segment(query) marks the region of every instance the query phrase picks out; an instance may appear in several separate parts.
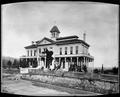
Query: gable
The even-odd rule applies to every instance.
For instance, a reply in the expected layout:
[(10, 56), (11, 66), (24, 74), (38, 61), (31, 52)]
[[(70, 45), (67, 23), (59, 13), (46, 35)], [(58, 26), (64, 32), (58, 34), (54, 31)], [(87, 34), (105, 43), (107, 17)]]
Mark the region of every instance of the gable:
[(43, 40), (38, 44), (47, 44), (52, 43), (48, 41), (44, 39), (45, 40)]
[(53, 40), (49, 39), (45, 37), (46, 38), (43, 38), (40, 42), (39, 40), (38, 45), (45, 44), (49, 44), (53, 43)]

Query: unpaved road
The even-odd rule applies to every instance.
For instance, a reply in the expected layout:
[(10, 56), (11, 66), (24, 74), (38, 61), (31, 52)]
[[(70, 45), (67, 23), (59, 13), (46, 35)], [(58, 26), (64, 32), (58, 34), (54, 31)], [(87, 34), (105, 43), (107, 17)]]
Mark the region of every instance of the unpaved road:
[(55, 90), (42, 87), (33, 86), (31, 82), (29, 81), (21, 80), (17, 81), (19, 80), (14, 81), (12, 80), (7, 81), (9, 80), (5, 81), (4, 81), (2, 85), (2, 87), (6, 87), (7, 91), (10, 93), (24, 95), (35, 95), (33, 96), (42, 95), (71, 95), (69, 93), (65, 92), (63, 92)]
[(82, 96), (97, 95), (96, 93), (92, 93), (87, 91), (77, 90), (67, 88), (63, 87), (55, 86), (53, 87), (55, 88), (51, 88), (54, 86), (51, 85), (48, 86), (47, 84), (43, 83), (37, 83), (37, 85), (34, 85), (36, 84), (30, 81), (24, 80), (18, 79), (20, 80), (9, 80), (5, 78), (4, 80), (3, 78), (2, 84), (2, 88), (6, 87), (5, 88), (6, 91), (7, 89), (8, 93), (23, 95), (27, 95), (38, 96), (46, 95), (44, 96), (55, 96), (53, 95), (58, 96), (62, 96), (60, 95), (67, 96), (72, 96), (77, 95)]

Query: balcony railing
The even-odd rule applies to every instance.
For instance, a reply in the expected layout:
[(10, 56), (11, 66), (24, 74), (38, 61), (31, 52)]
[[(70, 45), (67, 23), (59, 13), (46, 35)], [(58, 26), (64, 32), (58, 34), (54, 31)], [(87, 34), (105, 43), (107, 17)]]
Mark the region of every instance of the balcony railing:
[(81, 57), (79, 56), (89, 57), (94, 59), (94, 57), (89, 54), (80, 53), (78, 54), (70, 54), (64, 55), (66, 54), (58, 55), (60, 54), (55, 54), (55, 57)]

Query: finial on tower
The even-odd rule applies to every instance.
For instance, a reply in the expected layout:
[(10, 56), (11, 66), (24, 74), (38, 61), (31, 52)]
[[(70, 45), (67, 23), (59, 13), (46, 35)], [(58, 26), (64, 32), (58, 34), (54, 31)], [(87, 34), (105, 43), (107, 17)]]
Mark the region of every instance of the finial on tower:
[(86, 33), (83, 33), (83, 40), (86, 41)]

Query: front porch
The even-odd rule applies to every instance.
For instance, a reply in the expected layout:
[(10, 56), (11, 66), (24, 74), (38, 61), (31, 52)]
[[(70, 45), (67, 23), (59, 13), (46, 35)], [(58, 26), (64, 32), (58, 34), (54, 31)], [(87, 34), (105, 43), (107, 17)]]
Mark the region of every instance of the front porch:
[[(93, 70), (94, 62), (94, 58), (93, 58), (90, 56), (55, 56), (53, 61), (51, 62), (47, 62), (46, 60), (46, 56), (47, 55), (43, 54), (35, 58), (29, 58), (25, 57), (20, 59), (20, 61), (23, 67), (33, 67), (30, 69), (34, 68), (33, 69), (37, 68), (36, 69), (40, 68), (39, 69), (43, 68), (41, 69), (43, 70), (47, 69), (51, 70), (56, 70), (60, 69), (64, 71), (68, 71), (79, 72), (85, 72), (90, 71), (88, 69), (89, 65), (92, 65), (91, 68), (92, 66), (92, 70), (90, 72)], [(59, 65), (59, 68), (56, 69), (56, 67), (58, 67)], [(46, 64), (49, 63), (49, 66)], [(53, 66), (52, 69), (51, 68), (51, 66)], [(85, 70), (86, 68), (86, 71)]]
[(94, 59), (89, 57), (84, 56), (80, 56), (74, 57), (76, 56), (72, 57), (56, 57), (55, 60), (60, 66), (60, 68), (66, 71), (82, 72), (84, 71), (84, 67), (85, 65), (87, 69), (88, 67), (88, 66), (92, 64), (92, 68), (94, 64)]

